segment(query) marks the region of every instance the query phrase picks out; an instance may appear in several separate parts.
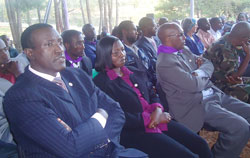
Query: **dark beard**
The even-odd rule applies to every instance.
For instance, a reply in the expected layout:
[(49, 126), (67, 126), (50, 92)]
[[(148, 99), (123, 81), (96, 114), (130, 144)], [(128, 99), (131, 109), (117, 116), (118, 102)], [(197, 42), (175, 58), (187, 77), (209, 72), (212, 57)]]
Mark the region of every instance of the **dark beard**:
[(127, 41), (131, 44), (135, 43), (136, 42), (136, 38), (132, 37), (127, 37)]

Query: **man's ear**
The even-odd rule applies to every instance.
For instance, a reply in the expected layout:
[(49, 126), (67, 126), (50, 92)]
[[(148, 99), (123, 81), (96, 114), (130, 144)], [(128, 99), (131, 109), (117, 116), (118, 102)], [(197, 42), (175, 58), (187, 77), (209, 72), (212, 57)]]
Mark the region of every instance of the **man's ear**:
[(70, 44), (68, 43), (64, 43), (64, 46), (66, 50), (68, 50), (70, 46)]
[(25, 47), (24, 52), (29, 60), (33, 60), (34, 58), (34, 53), (32, 48), (26, 48)]
[(126, 36), (128, 31), (124, 29), (122, 31), (122, 36)]

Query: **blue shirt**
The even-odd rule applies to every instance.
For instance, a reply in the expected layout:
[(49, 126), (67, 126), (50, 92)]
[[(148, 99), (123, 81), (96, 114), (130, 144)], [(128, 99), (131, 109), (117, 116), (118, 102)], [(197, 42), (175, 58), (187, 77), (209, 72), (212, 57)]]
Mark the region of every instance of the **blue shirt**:
[(190, 50), (193, 54), (199, 55), (203, 54), (204, 50), (204, 46), (201, 41), (199, 37), (197, 35), (193, 34), (192, 36), (194, 40), (192, 40), (188, 35), (184, 35), (186, 36), (185, 44)]

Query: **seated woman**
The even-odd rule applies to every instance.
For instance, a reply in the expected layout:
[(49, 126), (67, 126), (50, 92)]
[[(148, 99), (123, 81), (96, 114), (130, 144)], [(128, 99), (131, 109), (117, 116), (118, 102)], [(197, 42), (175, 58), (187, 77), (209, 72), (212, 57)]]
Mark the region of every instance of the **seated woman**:
[(124, 66), (126, 57), (123, 44), (121, 42), (117, 37), (109, 36), (100, 40), (97, 46), (95, 69), (100, 73), (94, 78), (95, 84), (117, 102), (119, 102), (122, 108), (125, 113), (126, 121), (121, 134), (121, 142), (125, 147), (136, 148), (148, 154), (150, 158), (164, 158), (168, 157), (173, 158), (194, 158), (198, 157), (203, 158), (209, 158), (213, 156), (206, 142), (199, 136), (173, 120), (171, 122), (171, 117), (169, 113), (165, 112), (156, 95), (145, 73), (137, 69), (130, 68), (134, 72), (131, 72), (128, 68)]
[(195, 33), (197, 28), (196, 24), (196, 20), (195, 19), (187, 18), (182, 22), (182, 27), (186, 38), (185, 43), (185, 44), (191, 51), (193, 53), (200, 56), (201, 55), (202, 55), (204, 51), (204, 47), (200, 39)]

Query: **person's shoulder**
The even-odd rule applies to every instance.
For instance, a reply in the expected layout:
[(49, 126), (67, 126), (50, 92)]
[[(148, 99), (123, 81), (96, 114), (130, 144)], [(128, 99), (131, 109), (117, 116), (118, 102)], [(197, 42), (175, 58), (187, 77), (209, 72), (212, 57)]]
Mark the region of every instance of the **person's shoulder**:
[(93, 78), (94, 83), (100, 83), (98, 82), (102, 83), (100, 82), (104, 83), (108, 82), (110, 80), (107, 75), (106, 72), (99, 72), (94, 79)]
[(31, 95), (35, 95), (39, 92), (38, 91), (36, 84), (33, 81), (36, 79), (30, 79), (33, 78), (26, 73), (28, 72), (24, 72), (24, 73), (20, 75), (17, 79), (15, 84), (9, 88), (5, 95), (5, 100), (9, 100), (7, 99), (14, 100), (20, 100), (24, 101), (24, 99), (27, 99), (27, 94), (29, 94), (29, 98), (32, 98)]
[(143, 45), (145, 42), (146, 38), (144, 37), (142, 37), (138, 39), (135, 44), (138, 46)]
[(88, 77), (88, 74), (84, 71), (83, 70), (78, 68), (66, 67), (65, 69), (60, 72), (63, 76), (70, 76), (81, 77), (79, 78), (84, 77)]
[(95, 85), (101, 89), (105, 89), (105, 87), (109, 86), (111, 83), (112, 82), (107, 75), (106, 72), (99, 72), (93, 80), (93, 81), (95, 84)]

